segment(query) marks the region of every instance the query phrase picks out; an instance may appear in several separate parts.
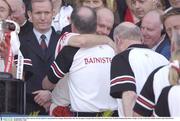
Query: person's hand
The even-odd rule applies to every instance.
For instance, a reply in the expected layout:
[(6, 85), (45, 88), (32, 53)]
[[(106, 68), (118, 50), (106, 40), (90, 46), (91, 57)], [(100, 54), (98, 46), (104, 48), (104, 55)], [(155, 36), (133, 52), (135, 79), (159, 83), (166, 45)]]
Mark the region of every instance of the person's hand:
[(33, 94), (37, 95), (34, 97), (34, 101), (41, 106), (45, 105), (45, 104), (51, 100), (51, 92), (48, 90), (39, 90), (32, 93)]
[(115, 53), (117, 50), (116, 45), (114, 41), (108, 37), (107, 36), (108, 39), (106, 40), (108, 40), (107, 44), (114, 49)]
[(110, 41), (109, 40), (108, 45), (114, 49), (115, 52), (116, 50), (116, 46), (114, 42), (112, 41)]
[(50, 109), (50, 107), (52, 103), (49, 101), (47, 102), (43, 105), (43, 106), (47, 113)]

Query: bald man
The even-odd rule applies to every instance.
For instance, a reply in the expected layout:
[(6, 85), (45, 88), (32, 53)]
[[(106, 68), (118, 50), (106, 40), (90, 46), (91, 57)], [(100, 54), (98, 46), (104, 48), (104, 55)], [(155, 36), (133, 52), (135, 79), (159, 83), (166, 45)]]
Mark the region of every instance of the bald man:
[(104, 7), (105, 8), (101, 8), (97, 9), (96, 14), (97, 12), (97, 31), (96, 29), (97, 34), (102, 35), (107, 35), (107, 37), (110, 33), (113, 27), (114, 23), (114, 16), (113, 12), (109, 9)]
[[(113, 49), (106, 45), (97, 46), (89, 48), (77, 48), (66, 46), (61, 50), (53, 64), (52, 63), (51, 69), (48, 74), (48, 78), (44, 78), (42, 86), (46, 89), (50, 89), (63, 77), (69, 72), (68, 86), (69, 88), (71, 107), (71, 111), (73, 111), (74, 116), (81, 117), (95, 117), (102, 116), (107, 111), (112, 111), (112, 116), (117, 116), (117, 104), (116, 100), (112, 98), (109, 94), (110, 84), (109, 86), (110, 70), (110, 66), (111, 60), (115, 53), (114, 53)], [(96, 34), (96, 14), (94, 10), (90, 8), (86, 7), (81, 7), (79, 8), (75, 8), (72, 13), (71, 17), (72, 25), (72, 30), (77, 33), (84, 34)], [(57, 75), (56, 71), (54, 74), (54, 63), (58, 68), (58, 75)], [(62, 72), (63, 76), (58, 76)]]
[[(107, 44), (112, 42), (114, 44), (111, 39), (108, 43), (107, 39), (109, 34), (111, 29), (112, 29), (114, 22), (114, 16), (111, 10), (107, 8), (100, 8), (96, 11), (97, 17), (97, 26), (96, 33), (103, 36), (100, 37), (100, 36), (93, 34), (87, 34), (72, 36), (70, 38), (71, 42), (68, 42), (68, 44), (73, 46), (73, 44), (78, 45), (76, 46), (85, 45), (85, 47), (89, 47), (96, 46), (100, 44)], [(69, 91), (67, 81), (68, 80), (67, 75), (65, 78), (58, 82), (52, 93), (52, 99), (53, 103), (51, 104), (50, 111), (50, 115), (57, 116), (67, 116), (67, 114), (65, 115), (62, 113), (60, 112), (64, 111), (62, 109), (64, 106), (65, 110), (69, 108), (68, 106), (70, 102), (69, 101)], [(59, 47), (56, 48), (63, 48), (63, 43), (61, 43), (64, 39), (62, 38), (58, 43)], [(68, 35), (66, 32), (66, 36), (68, 39)], [(75, 40), (77, 42), (72, 42)], [(57, 54), (59, 52), (56, 52), (56, 56)], [(80, 44), (80, 43), (84, 43), (85, 44)], [(106, 16), (103, 16), (104, 14)], [(79, 42), (77, 41), (78, 39), (79, 41)], [(103, 15), (101, 15), (102, 13)], [(101, 38), (103, 39), (100, 39)]]
[(118, 53), (113, 59), (111, 65), (111, 72), (110, 95), (113, 97), (118, 99), (118, 106), (119, 116), (125, 116), (132, 117), (133, 112), (132, 109), (134, 105), (137, 96), (140, 92), (149, 74), (156, 68), (163, 65), (168, 63), (168, 60), (163, 56), (153, 51), (152, 51), (146, 46), (142, 44), (142, 36), (140, 28), (132, 23), (127, 22), (123, 22), (116, 27), (114, 33), (114, 38), (116, 45)]
[(153, 10), (149, 12), (143, 17), (141, 25), (141, 29), (144, 39), (143, 44), (145, 44), (151, 49), (161, 54), (167, 58), (169, 61), (170, 57), (170, 41), (166, 34), (162, 31), (164, 31), (163, 24), (161, 20), (161, 16), (163, 15), (163, 11), (161, 10)]

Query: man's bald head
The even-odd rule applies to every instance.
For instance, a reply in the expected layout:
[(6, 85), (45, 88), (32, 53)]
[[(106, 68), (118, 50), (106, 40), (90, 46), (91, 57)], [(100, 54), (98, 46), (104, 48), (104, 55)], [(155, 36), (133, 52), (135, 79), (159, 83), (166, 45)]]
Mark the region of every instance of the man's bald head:
[(71, 21), (73, 25), (74, 25), (78, 32), (82, 34), (84, 33), (88, 34), (89, 33), (94, 33), (96, 32), (97, 18), (95, 10), (92, 9), (88, 7), (82, 6), (83, 7), (78, 7), (74, 9), (71, 15)]
[(142, 40), (143, 38), (139, 27), (132, 23), (128, 22), (124, 22), (120, 24), (115, 28), (114, 33), (114, 37), (113, 35), (117, 49), (117, 51), (118, 53), (123, 51), (129, 47), (130, 45), (135, 44), (142, 44)]
[(148, 45), (149, 48), (152, 48), (156, 46), (161, 40), (163, 29), (163, 24), (161, 20), (161, 16), (163, 15), (163, 12), (164, 11), (160, 10), (156, 9), (158, 10), (153, 10), (149, 12), (143, 17), (141, 25), (141, 31), (143, 35), (144, 39), (144, 44)]
[(114, 33), (114, 38), (115, 40), (118, 36), (118, 38), (132, 40), (141, 41), (143, 37), (142, 38), (142, 34), (139, 27), (134, 24), (130, 22), (124, 22), (120, 24), (115, 28)]
[(146, 21), (144, 20), (148, 21), (146, 20), (151, 21), (159, 25), (162, 30), (163, 28), (163, 24), (161, 18), (161, 16), (165, 13), (163, 11), (159, 9), (155, 9), (155, 10), (150, 11), (143, 17), (142, 21)]
[(100, 15), (105, 16), (108, 15), (111, 19), (112, 17), (113, 22), (114, 20), (114, 16), (113, 12), (109, 9), (105, 7), (101, 7), (103, 8), (100, 8), (96, 10), (97, 16), (101, 16)]
[(112, 11), (109, 9), (104, 7), (102, 8), (97, 9), (96, 14), (97, 12), (97, 33), (101, 35), (109, 35), (112, 28), (113, 28), (114, 20), (114, 15)]

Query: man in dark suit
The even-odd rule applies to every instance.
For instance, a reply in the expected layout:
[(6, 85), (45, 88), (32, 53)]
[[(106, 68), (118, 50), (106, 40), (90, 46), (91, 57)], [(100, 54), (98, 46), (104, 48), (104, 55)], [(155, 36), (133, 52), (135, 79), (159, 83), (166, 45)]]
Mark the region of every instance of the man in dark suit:
[[(29, 61), (29, 65), (32, 65), (32, 67), (28, 69), (25, 68), (25, 80), (27, 81), (27, 85), (26, 108), (26, 114), (37, 114), (42, 115), (47, 114), (46, 110), (45, 109), (42, 105), (44, 105), (44, 101), (50, 98), (45, 94), (49, 93), (50, 95), (50, 92), (43, 90), (41, 84), (42, 84), (42, 80), (46, 74), (49, 69), (51, 64), (55, 58), (54, 53), (55, 55), (55, 48), (59, 37), (58, 35), (51, 26), (51, 23), (53, 15), (53, 8), (51, 0), (32, 0), (30, 6), (30, 11), (28, 11), (28, 15), (33, 24), (33, 29), (21, 38), (20, 37), (21, 44), (21, 48), (20, 48), (23, 54), (24, 55), (30, 59), (31, 59), (31, 64)], [(41, 100), (40, 103), (36, 103), (37, 100)]]

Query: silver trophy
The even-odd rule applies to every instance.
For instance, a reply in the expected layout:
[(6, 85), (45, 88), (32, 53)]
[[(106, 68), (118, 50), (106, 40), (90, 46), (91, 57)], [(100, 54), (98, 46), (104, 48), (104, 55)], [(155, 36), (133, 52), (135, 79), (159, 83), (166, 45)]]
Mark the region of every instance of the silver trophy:
[(11, 20), (2, 20), (4, 21), (0, 21), (0, 72), (3, 72), (4, 70), (4, 66), (5, 62), (4, 64), (4, 58), (2, 50), (3, 48), (3, 44), (4, 42), (2, 41), (5, 41), (5, 32), (12, 31), (14, 31), (18, 34), (20, 31), (20, 26), (15, 22)]
[[(5, 21), (0, 21), (0, 49), (2, 49), (2, 42), (3, 42), (5, 38), (4, 37), (5, 25)], [(1, 51), (3, 50), (0, 50), (0, 72), (3, 72), (4, 70), (4, 60), (2, 56), (3, 56), (3, 53)]]
[(4, 39), (2, 38), (4, 38), (4, 34), (5, 22), (4, 21), (0, 21), (0, 41), (1, 43)]

